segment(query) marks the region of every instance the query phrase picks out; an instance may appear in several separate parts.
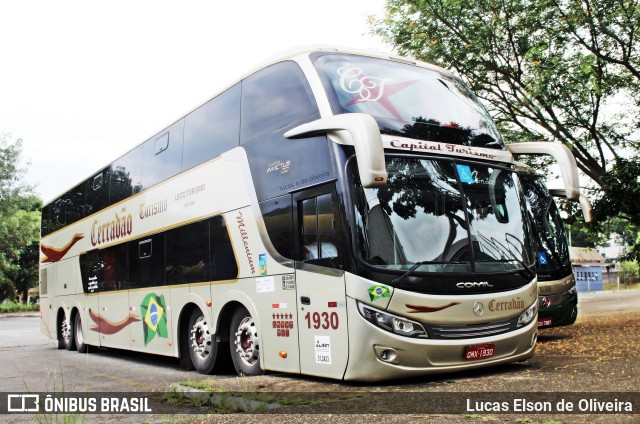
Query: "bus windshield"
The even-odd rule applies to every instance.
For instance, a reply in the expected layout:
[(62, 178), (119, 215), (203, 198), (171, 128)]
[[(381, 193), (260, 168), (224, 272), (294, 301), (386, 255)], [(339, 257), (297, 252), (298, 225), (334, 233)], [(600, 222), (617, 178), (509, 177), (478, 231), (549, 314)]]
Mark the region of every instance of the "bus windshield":
[(320, 55), (314, 62), (329, 98), (334, 114), (357, 112), (369, 114), (375, 118), (382, 133), (416, 139), (462, 145), (503, 149), (503, 142), (490, 116), (474, 95), (460, 79), (451, 75), (409, 64), (367, 57), (339, 54)]
[(352, 161), (349, 174), (354, 186), (355, 226), (358, 255), (370, 265), (402, 274), (414, 266), (416, 273), (452, 273), (499, 272), (529, 269), (533, 264), (533, 254), (529, 251), (531, 244), (525, 209), (517, 175), (511, 170), (495, 166), (461, 161), (428, 159), (399, 156), (385, 158), (389, 184), (381, 188), (363, 188), (358, 179), (357, 166)]
[(556, 274), (567, 274), (571, 272), (571, 266), (566, 234), (559, 211), (541, 177), (537, 175), (522, 175), (521, 180), (525, 194), (533, 215), (535, 246), (537, 250), (537, 270), (541, 280), (565, 276)]

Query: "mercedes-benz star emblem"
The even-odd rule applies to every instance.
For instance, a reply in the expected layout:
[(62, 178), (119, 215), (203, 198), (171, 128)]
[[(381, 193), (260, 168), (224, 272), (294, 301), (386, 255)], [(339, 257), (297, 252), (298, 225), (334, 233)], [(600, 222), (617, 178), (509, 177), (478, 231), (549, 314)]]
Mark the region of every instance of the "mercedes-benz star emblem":
[(480, 316), (483, 315), (484, 311), (484, 307), (482, 303), (480, 302), (475, 302), (473, 306), (473, 311), (476, 316)]

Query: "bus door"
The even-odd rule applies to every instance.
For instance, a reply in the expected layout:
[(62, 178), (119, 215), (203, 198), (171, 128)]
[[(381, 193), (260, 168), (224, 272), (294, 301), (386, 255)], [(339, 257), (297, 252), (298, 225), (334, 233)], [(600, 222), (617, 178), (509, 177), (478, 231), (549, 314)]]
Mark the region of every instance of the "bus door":
[(346, 299), (344, 274), (342, 270), (344, 250), (340, 235), (341, 227), (339, 209), (334, 184), (328, 184), (293, 194), (295, 235), (297, 307), (299, 334), (300, 368), (302, 373), (339, 379), (343, 377), (348, 359), (348, 341)]

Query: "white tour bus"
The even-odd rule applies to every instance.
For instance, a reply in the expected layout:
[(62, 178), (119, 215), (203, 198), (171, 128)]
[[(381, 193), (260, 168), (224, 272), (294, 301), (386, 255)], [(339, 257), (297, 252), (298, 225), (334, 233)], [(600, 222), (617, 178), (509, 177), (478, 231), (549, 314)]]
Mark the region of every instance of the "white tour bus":
[(256, 68), (220, 94), (111, 163), (43, 208), (40, 279), (42, 330), (62, 348), (84, 352), (91, 346), (110, 347), (177, 357), (185, 367), (210, 374), (218, 358), (230, 354), (239, 374), (254, 375), (270, 370), (349, 380), (378, 380), (481, 367), (528, 359), (534, 354), (537, 330), (537, 287), (534, 249), (525, 200), (514, 166), (513, 154), (551, 154), (560, 163), (568, 199), (579, 197), (576, 162), (569, 151), (556, 143), (523, 143), (505, 146), (489, 115), (459, 78), (439, 67), (390, 55), (332, 48), (292, 50)]
[[(576, 284), (572, 269), (567, 238), (560, 212), (553, 199), (553, 195), (560, 196), (565, 194), (561, 191), (547, 188), (542, 175), (536, 173), (528, 166), (521, 164), (517, 164), (518, 174), (532, 214), (532, 223), (534, 239), (534, 246), (537, 258), (536, 272), (538, 281), (539, 307), (538, 318), (538, 328), (544, 328), (571, 325), (576, 321), (578, 313), (578, 296)], [(591, 205), (586, 197), (581, 195), (579, 199), (585, 221), (589, 222), (591, 218)]]

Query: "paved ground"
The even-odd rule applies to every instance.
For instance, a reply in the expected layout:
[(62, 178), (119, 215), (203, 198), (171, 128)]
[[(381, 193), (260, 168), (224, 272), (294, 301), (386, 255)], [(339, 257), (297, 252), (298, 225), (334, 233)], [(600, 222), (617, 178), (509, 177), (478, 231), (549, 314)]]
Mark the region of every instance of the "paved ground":
[[(230, 375), (208, 377), (180, 370), (176, 360), (115, 350), (99, 351), (86, 355), (58, 350), (37, 332), (37, 318), (15, 317), (0, 319), (0, 371), (4, 377), (0, 382), (0, 391), (59, 390), (63, 384), (65, 391), (164, 391), (170, 384), (188, 380), (207, 382), (219, 391), (290, 393), (308, 400), (309, 395), (322, 404), (314, 406), (286, 407), (293, 415), (194, 415), (182, 420), (209, 422), (323, 422), (330, 421), (415, 422), (424, 420), (424, 402), (455, 402), (459, 394), (482, 400), (493, 400), (474, 393), (501, 392), (511, 400), (521, 396), (574, 392), (599, 392), (598, 397), (608, 392), (619, 392), (621, 399), (625, 396), (639, 397), (640, 365), (637, 359), (640, 348), (640, 291), (608, 292), (581, 295), (579, 320), (575, 325), (541, 331), (536, 356), (527, 362), (469, 372), (375, 384), (358, 384), (278, 374), (254, 378), (240, 378)], [(591, 423), (640, 422), (640, 415), (542, 415), (526, 412), (507, 415), (481, 411), (454, 415), (428, 413), (428, 417), (436, 422), (476, 422), (481, 421), (526, 423), (579, 422)], [(117, 417), (130, 422), (150, 421), (163, 423), (169, 418), (159, 415), (145, 416), (108, 416), (90, 417), (90, 421), (109, 422)], [(5, 416), (1, 422), (32, 422), (34, 417)], [(352, 415), (358, 412), (374, 412), (378, 415)]]

